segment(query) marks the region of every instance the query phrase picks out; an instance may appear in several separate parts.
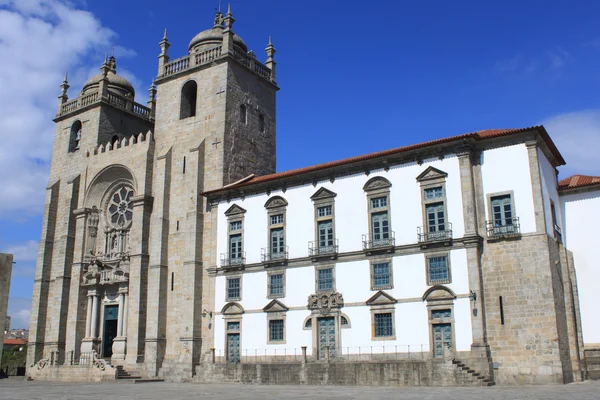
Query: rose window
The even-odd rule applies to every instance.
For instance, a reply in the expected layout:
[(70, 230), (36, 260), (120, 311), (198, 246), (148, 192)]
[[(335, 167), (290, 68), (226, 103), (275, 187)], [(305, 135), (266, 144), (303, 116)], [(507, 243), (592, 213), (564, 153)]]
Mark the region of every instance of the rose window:
[(133, 207), (131, 202), (131, 198), (133, 194), (133, 190), (129, 188), (123, 187), (113, 194), (109, 202), (107, 212), (110, 223), (116, 226), (123, 227), (131, 222), (133, 213)]

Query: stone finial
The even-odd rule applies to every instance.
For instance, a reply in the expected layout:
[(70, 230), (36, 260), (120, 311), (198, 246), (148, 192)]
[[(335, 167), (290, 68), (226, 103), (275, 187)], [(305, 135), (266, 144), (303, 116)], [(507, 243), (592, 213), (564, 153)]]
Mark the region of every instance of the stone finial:
[(150, 100), (152, 101), (156, 100), (157, 89), (154, 79), (149, 89), (148, 90)]
[(108, 55), (105, 55), (105, 60), (102, 66), (101, 67), (102, 78), (99, 83), (99, 88), (100, 96), (104, 98), (107, 94), (108, 90), (108, 73), (111, 69), (111, 66), (108, 59)]
[(66, 72), (65, 75), (64, 79), (61, 85), (60, 84), (61, 92), (61, 96), (66, 96), (67, 94), (67, 92), (70, 86), (68, 83), (68, 72)]
[(167, 35), (167, 29), (165, 28), (163, 37), (159, 44), (161, 51), (160, 55), (158, 56), (159, 60), (158, 67), (158, 75), (159, 77), (164, 75), (164, 69), (165, 65), (169, 62), (168, 50), (170, 46)]
[(229, 2), (228, 6), (228, 10), (226, 15), (224, 19), (225, 27), (226, 30), (230, 30), (235, 20), (232, 15), (231, 9), (231, 5)]
[(155, 116), (156, 104), (157, 87), (154, 80), (153, 79), (152, 84), (148, 90), (149, 95), (149, 99), (147, 103), (148, 108), (152, 109), (151, 110), (151, 116), (153, 117)]
[(276, 63), (274, 60), (274, 56), (276, 52), (276, 50), (274, 46), (273, 45), (271, 36), (269, 36), (269, 40), (268, 45), (265, 50), (267, 55), (267, 59), (265, 63), (265, 64), (271, 71), (271, 75), (270, 77), (272, 82), (276, 82)]

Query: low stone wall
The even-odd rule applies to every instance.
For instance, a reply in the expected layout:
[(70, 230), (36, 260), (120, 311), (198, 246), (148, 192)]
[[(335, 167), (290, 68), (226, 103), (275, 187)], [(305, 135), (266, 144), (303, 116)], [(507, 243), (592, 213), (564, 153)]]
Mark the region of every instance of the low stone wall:
[(105, 382), (116, 381), (117, 371), (113, 366), (107, 365), (102, 368), (94, 365), (41, 365), (38, 363), (27, 369), (27, 376), (33, 380), (48, 381), (75, 382)]
[(421, 361), (412, 360), (408, 361), (360, 362), (337, 362), (297, 363), (273, 364), (269, 363), (255, 364), (202, 364), (197, 367), (194, 381), (198, 383), (226, 383), (294, 385), (353, 385), (376, 386), (468, 386), (477, 385), (478, 381), (454, 366), (450, 360), (429, 360)]

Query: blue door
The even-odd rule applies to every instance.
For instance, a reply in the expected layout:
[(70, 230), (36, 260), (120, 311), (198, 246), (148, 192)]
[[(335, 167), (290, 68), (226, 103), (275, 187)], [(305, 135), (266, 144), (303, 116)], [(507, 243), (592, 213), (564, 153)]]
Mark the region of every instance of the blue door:
[(319, 351), (319, 359), (325, 359), (326, 349), (325, 351), (326, 346), (329, 346), (329, 350), (330, 358), (336, 358), (336, 344), (335, 340), (336, 338), (335, 321), (335, 317), (328, 317), (324, 318), (318, 318), (318, 329)]
[(235, 364), (240, 363), (240, 333), (227, 333), (227, 359), (229, 363)]
[(452, 349), (452, 333), (451, 324), (434, 324), (433, 327), (434, 356), (436, 358), (442, 358), (444, 355), (444, 343), (448, 343), (449, 348)]
[(102, 340), (102, 352), (103, 357), (108, 358), (112, 356), (112, 347), (114, 339), (117, 333), (118, 317), (118, 305), (113, 305), (109, 306), (105, 306), (104, 311), (104, 328)]

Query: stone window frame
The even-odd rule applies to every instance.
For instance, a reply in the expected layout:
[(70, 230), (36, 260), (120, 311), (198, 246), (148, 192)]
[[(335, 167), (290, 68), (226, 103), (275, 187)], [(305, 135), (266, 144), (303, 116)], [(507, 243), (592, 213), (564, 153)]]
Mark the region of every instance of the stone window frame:
[(516, 211), (515, 202), (514, 190), (506, 190), (508, 191), (503, 191), (491, 193), (486, 193), (486, 198), (488, 210), (487, 214), (488, 218), (488, 221), (493, 222), (494, 218), (492, 206), (492, 202), (493, 198), (503, 196), (510, 196), (511, 204), (511, 208), (513, 219), (518, 215)]
[[(282, 345), (287, 343), (286, 339), (287, 329), (287, 325), (286, 316), (287, 312), (283, 311), (278, 312), (267, 312), (267, 327), (266, 325), (267, 331), (267, 345)], [(271, 330), (270, 321), (274, 320), (283, 320), (283, 341), (275, 341), (271, 340)]]
[[(232, 302), (241, 301), (243, 297), (242, 294), (243, 287), (242, 278), (242, 274), (237, 274), (233, 275), (230, 275), (226, 276), (225, 295), (225, 302), (230, 303), (228, 302)], [(239, 279), (239, 297), (235, 298), (230, 298), (229, 295), (229, 281), (233, 279)]]
[[(313, 202), (314, 210), (314, 236), (315, 240), (314, 242), (318, 250), (319, 244), (319, 222), (331, 220), (332, 222), (333, 243), (335, 247), (337, 243), (335, 216), (336, 215), (335, 208), (335, 198), (337, 194), (323, 187), (322, 187), (310, 197)], [(328, 216), (318, 217), (318, 208), (326, 206), (331, 206), (332, 214)]]
[[(275, 229), (283, 229), (284, 247), (284, 253), (287, 248), (287, 210), (288, 202), (282, 196), (273, 196), (266, 201), (265, 205), (264, 205), (267, 211), (267, 251), (270, 259), (272, 252), (271, 232)], [(271, 224), (271, 216), (283, 215), (283, 223)]]
[[(442, 203), (444, 212), (446, 232), (450, 230), (447, 199), (447, 192), (446, 187), (447, 173), (436, 168), (432, 167), (429, 167), (416, 178), (420, 185), (422, 210), (423, 232), (427, 237), (428, 230), (429, 228), (427, 214), (427, 206), (431, 204)], [(427, 200), (425, 197), (425, 190), (440, 187), (442, 188), (442, 199), (435, 199)]]
[(266, 128), (266, 119), (264, 115), (265, 114), (260, 113), (258, 117), (258, 121), (259, 133), (264, 133)]
[[(267, 299), (276, 299), (285, 298), (286, 296), (286, 269), (275, 269), (271, 270), (271, 269), (267, 271)], [(283, 294), (279, 295), (275, 295), (271, 294), (271, 276), (274, 275), (283, 275)]]
[[(425, 264), (426, 282), (427, 286), (431, 286), (447, 284), (452, 284), (452, 273), (451, 262), (450, 251), (442, 251), (440, 252), (432, 252), (424, 254), (425, 260)], [(431, 283), (429, 269), (429, 259), (436, 257), (440, 257), (442, 256), (446, 256), (448, 273), (448, 277), (447, 281)]]
[[(68, 153), (74, 153), (80, 150), (82, 135), (83, 127), (83, 123), (80, 119), (75, 119), (69, 128)], [(74, 131), (77, 124), (79, 128), (77, 131)], [(77, 141), (77, 135), (79, 132), (79, 138)]]
[[(442, 286), (433, 291), (444, 290), (448, 292), (449, 296), (441, 299), (431, 299), (425, 298), (426, 303), (429, 331), (429, 342), (431, 354), (435, 359), (435, 353), (433, 331), (433, 325), (440, 324), (451, 324), (452, 340), (452, 350), (456, 351), (455, 317), (455, 308), (454, 310), (455, 297), (450, 290)], [(445, 310), (450, 309), (451, 318), (433, 319), (432, 316), (432, 311), (441, 310)]]
[[(370, 266), (369, 264), (370, 272), (370, 291), (388, 290), (394, 288), (393, 273), (393, 257), (389, 256), (381, 256), (370, 260)], [(381, 264), (384, 263), (389, 263), (389, 270), (390, 282), (388, 285), (380, 286), (375, 287), (374, 276), (374, 264)]]
[[(227, 248), (226, 255), (228, 260), (231, 260), (231, 237), (239, 234), (241, 237), (241, 250), (242, 260), (244, 257), (245, 247), (244, 242), (245, 220), (245, 216), (246, 210), (242, 208), (236, 204), (233, 204), (225, 213), (227, 220)], [(236, 222), (241, 222), (242, 226), (241, 230), (237, 230), (231, 231), (231, 225)]]
[[(396, 340), (396, 335), (395, 312), (395, 304), (384, 304), (380, 305), (370, 305), (371, 323), (371, 341), (381, 341)], [(375, 322), (375, 314), (391, 314), (392, 324), (392, 336), (375, 336), (376, 331)]]
[[(335, 264), (327, 264), (325, 265), (319, 265), (314, 267), (315, 273), (315, 293), (331, 293), (336, 291), (336, 268)], [(330, 289), (319, 290), (319, 271), (325, 269), (332, 269), (332, 288)]]
[[(389, 239), (393, 238), (392, 222), (390, 189), (392, 185), (388, 179), (380, 176), (375, 176), (367, 181), (363, 187), (363, 191), (366, 193), (368, 216), (368, 239), (371, 243), (373, 240), (373, 223), (372, 221), (373, 215), (383, 212), (387, 212), (388, 220), (388, 225)], [(375, 208), (372, 207), (372, 200), (381, 197), (386, 197), (387, 201), (387, 205), (383, 207)]]

